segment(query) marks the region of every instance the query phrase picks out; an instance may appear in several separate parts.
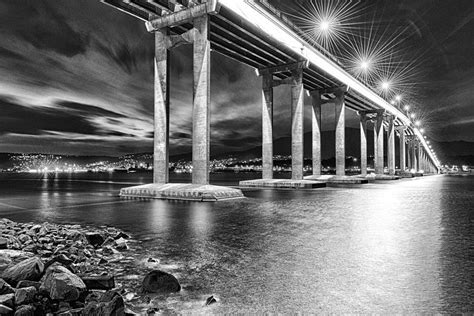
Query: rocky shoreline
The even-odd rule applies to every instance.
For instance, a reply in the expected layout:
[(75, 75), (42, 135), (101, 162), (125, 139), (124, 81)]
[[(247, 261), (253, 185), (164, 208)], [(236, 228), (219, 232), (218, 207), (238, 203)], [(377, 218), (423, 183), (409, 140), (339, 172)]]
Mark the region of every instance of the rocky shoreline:
[[(159, 299), (165, 300), (168, 295), (181, 291), (181, 287), (177, 279), (172, 275), (157, 269), (160, 260), (152, 258), (138, 260), (134, 254), (140, 250), (141, 244), (122, 231), (112, 227), (103, 226), (99, 228), (71, 225), (19, 223), (6, 219), (0, 219), (0, 315), (13, 315), (18, 316), (41, 315), (153, 315), (160, 312)], [(205, 304), (215, 303), (215, 299), (210, 297)]]

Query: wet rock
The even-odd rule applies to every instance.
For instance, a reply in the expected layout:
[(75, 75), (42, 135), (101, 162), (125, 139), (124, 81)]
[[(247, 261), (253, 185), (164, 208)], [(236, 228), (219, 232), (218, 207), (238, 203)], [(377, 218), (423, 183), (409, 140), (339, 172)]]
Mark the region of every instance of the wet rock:
[(18, 281), (25, 280), (36, 281), (40, 279), (44, 269), (43, 263), (38, 257), (34, 257), (29, 259), (24, 260), (19, 263), (4, 270), (2, 274), (3, 278), (7, 282), (12, 285), (16, 285)]
[(13, 315), (13, 309), (2, 304), (0, 304), (0, 315), (3, 315), (8, 316)]
[(15, 295), (10, 293), (8, 294), (6, 294), (0, 295), (0, 304), (3, 305), (10, 307), (13, 307), (14, 305), (14, 299)]
[(103, 244), (104, 243), (104, 239), (102, 235), (100, 233), (96, 232), (92, 232), (90, 233), (86, 233), (86, 235), (85, 235), (87, 240), (92, 246), (97, 247)]
[(105, 290), (109, 290), (114, 288), (115, 286), (114, 276), (110, 275), (101, 275), (99, 276), (81, 276), (82, 281), (83, 281), (88, 289)]
[(213, 296), (211, 296), (207, 298), (205, 304), (205, 306), (208, 306), (212, 304), (217, 303), (217, 301), (215, 297)]
[(159, 270), (155, 270), (148, 273), (145, 277), (142, 282), (142, 288), (144, 292), (149, 293), (165, 293), (178, 292), (182, 289), (177, 279), (172, 275), (168, 273)]
[(33, 286), (34, 287), (38, 290), (39, 290), (41, 283), (39, 282), (26, 280), (22, 280), (20, 281), (19, 281), (16, 287), (17, 288), (22, 288), (29, 287)]
[(119, 316), (125, 315), (125, 305), (122, 297), (117, 292), (113, 291), (109, 291), (104, 294), (98, 303), (94, 302), (89, 303), (84, 309), (83, 314), (85, 315), (110, 316), (121, 315)]
[(47, 290), (52, 300), (74, 301), (78, 299), (82, 293), (86, 291), (86, 286), (82, 280), (78, 276), (74, 274), (64, 267), (58, 265), (54, 265), (49, 267), (44, 276), (42, 280), (42, 284), (41, 289)]
[(88, 314), (84, 314), (83, 311), (85, 309), (81, 308), (77, 308), (73, 309), (63, 312), (56, 314), (59, 316), (79, 316), (86, 315)]
[(8, 245), (8, 240), (4, 238), (0, 238), (0, 249), (7, 249)]
[(15, 304), (17, 305), (21, 305), (31, 303), (34, 301), (35, 296), (37, 292), (36, 288), (32, 286), (29, 287), (19, 288), (15, 290)]
[(116, 240), (115, 241), (115, 245), (116, 249), (120, 250), (124, 250), (128, 249), (127, 242), (124, 238), (120, 238)]
[(130, 239), (130, 236), (122, 232), (120, 232), (116, 235), (115, 235), (114, 239), (119, 239), (121, 238), (126, 239)]
[(30, 305), (23, 305), (18, 308), (15, 313), (14, 316), (29, 316), (42, 315), (40, 314), (36, 314), (36, 309), (34, 306)]
[(14, 289), (4, 280), (0, 278), (0, 295), (14, 293)]

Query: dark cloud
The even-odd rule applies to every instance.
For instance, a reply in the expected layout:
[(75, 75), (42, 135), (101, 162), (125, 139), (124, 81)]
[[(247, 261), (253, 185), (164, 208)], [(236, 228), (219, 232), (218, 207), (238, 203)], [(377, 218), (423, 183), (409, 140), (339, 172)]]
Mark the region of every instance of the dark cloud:
[(0, 57), (12, 60), (23, 62), (27, 61), (27, 59), (21, 55), (8, 49), (0, 47)]
[(71, 57), (85, 52), (89, 42), (89, 37), (85, 34), (76, 31), (69, 25), (65, 17), (57, 13), (56, 10), (45, 1), (35, 1), (19, 0), (17, 1), (7, 1), (2, 5), (6, 6), (7, 15), (2, 15), (3, 23), (10, 26), (8, 29), (16, 36), (31, 44), (35, 47), (39, 49), (55, 51), (56, 53)]
[[(95, 106), (81, 103), (66, 101), (59, 101), (55, 103), (57, 104), (58, 108), (65, 111), (70, 110), (78, 114), (91, 117), (93, 116), (119, 118), (123, 118), (127, 117), (127, 116), (111, 111)], [(114, 119), (115, 124), (121, 121), (115, 120)]]

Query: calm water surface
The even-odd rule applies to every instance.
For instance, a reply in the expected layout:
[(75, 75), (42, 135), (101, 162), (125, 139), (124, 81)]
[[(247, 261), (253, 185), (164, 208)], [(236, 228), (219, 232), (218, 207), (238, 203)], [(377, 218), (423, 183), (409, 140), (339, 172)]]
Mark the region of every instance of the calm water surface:
[[(160, 258), (164, 269), (176, 275), (185, 288), (181, 293), (170, 298), (166, 303), (182, 313), (282, 312), (326, 312), (337, 313), (352, 312), (369, 313), (474, 312), (474, 177), (433, 176), (386, 183), (367, 184), (360, 188), (329, 188), (306, 191), (266, 190), (245, 191), (246, 199), (215, 203), (121, 200), (116, 196), (119, 189), (132, 183), (149, 181), (148, 174), (98, 175), (87, 174), (44, 178), (34, 175), (0, 174), (0, 216), (21, 221), (114, 225), (147, 240), (148, 256)], [(214, 183), (235, 184), (238, 178), (256, 178), (256, 175), (214, 175)], [(213, 293), (221, 302), (210, 307), (202, 307), (203, 300)]]

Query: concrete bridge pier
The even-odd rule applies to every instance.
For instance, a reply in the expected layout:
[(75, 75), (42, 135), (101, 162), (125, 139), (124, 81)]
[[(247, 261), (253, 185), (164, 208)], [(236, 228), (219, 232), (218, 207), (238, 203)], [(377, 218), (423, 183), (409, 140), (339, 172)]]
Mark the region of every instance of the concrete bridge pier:
[(319, 91), (311, 91), (312, 109), (312, 175), (316, 177), (321, 176), (321, 96)]
[(384, 175), (384, 132), (383, 121), (385, 110), (381, 110), (377, 112), (376, 120), (374, 127), (374, 151), (375, 167), (375, 171), (376, 175)]
[[(149, 184), (121, 189), (120, 196), (127, 197), (204, 201), (213, 201), (244, 197), (239, 189), (209, 185), (210, 131), (210, 54), (209, 27), (209, 14), (217, 9), (210, 3), (197, 13), (191, 9), (184, 10), (172, 18), (164, 16), (147, 25), (148, 30), (155, 33), (155, 59), (154, 63), (155, 75), (154, 100), (154, 160), (153, 183)], [(170, 49), (184, 44), (193, 44), (193, 113), (192, 117), (193, 127), (193, 137), (192, 159), (193, 165), (192, 184), (169, 184), (169, 89)], [(169, 26), (192, 22), (193, 28), (180, 35), (170, 35)]]
[(336, 176), (345, 176), (345, 113), (344, 96), (345, 92), (341, 89), (337, 89), (335, 92), (335, 101), (334, 99), (336, 125), (335, 136), (335, 149), (336, 171)]
[(361, 112), (359, 113), (360, 119), (360, 160), (361, 176), (366, 177), (367, 175), (367, 115)]
[(405, 134), (406, 126), (398, 126), (397, 129), (399, 133), (399, 161), (400, 173), (405, 173), (406, 167), (406, 149)]
[(304, 146), (303, 148), (304, 136), (304, 99), (303, 76), (303, 70), (299, 68), (292, 71), (291, 94), (291, 118), (292, 122), (291, 126), (292, 152), (292, 180), (303, 180)]
[(388, 127), (388, 143), (387, 158), (389, 175), (395, 175), (395, 131), (394, 120), (394, 116), (390, 115), (388, 117), (387, 115)]
[(273, 74), (267, 74), (262, 77), (262, 96), (263, 100), (262, 105), (262, 179), (273, 179)]

